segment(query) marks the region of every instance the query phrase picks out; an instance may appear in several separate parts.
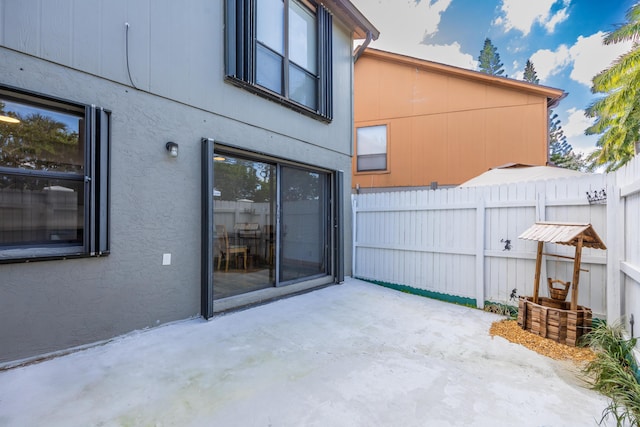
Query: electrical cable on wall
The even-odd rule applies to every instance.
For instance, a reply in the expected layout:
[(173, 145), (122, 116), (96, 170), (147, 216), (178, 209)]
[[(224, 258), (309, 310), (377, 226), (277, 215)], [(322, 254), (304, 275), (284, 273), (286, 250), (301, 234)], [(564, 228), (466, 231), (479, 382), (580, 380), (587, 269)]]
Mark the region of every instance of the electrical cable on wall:
[(125, 36), (126, 62), (126, 66), (129, 79), (132, 86), (136, 89), (138, 89), (134, 83), (131, 74), (130, 70), (129, 51), (129, 29), (130, 25), (127, 21), (125, 24)]

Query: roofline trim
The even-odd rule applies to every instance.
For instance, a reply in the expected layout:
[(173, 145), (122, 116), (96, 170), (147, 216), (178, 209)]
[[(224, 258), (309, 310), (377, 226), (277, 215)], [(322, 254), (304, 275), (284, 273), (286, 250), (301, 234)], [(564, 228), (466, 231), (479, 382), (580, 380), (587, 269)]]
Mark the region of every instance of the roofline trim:
[(366, 39), (369, 31), (373, 40), (377, 40), (380, 33), (378, 29), (348, 0), (319, 0), (318, 3), (322, 4), (343, 22), (352, 30), (355, 39)]
[(487, 83), (505, 87), (518, 88), (525, 91), (535, 93), (546, 96), (548, 99), (547, 105), (551, 108), (556, 106), (558, 102), (568, 95), (564, 90), (551, 87), (508, 78), (490, 75), (477, 71), (440, 63), (436, 62), (372, 48), (368, 47), (362, 54), (362, 56), (368, 56), (395, 62), (407, 65), (411, 65), (436, 72), (451, 74), (463, 78), (483, 81)]

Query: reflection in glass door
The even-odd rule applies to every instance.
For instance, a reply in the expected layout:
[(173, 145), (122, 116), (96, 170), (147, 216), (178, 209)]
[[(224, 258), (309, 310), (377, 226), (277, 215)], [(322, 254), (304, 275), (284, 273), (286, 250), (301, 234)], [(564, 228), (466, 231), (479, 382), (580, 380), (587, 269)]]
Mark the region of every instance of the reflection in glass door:
[(272, 164), (215, 153), (214, 158), (214, 213), (213, 217), (214, 221), (214, 300), (275, 286), (275, 216), (276, 166)]
[(329, 274), (329, 182), (331, 176), (327, 173), (246, 158), (222, 152), (215, 152), (213, 172), (213, 299), (220, 299)]
[(327, 208), (327, 182), (328, 178), (326, 174), (289, 167), (281, 167), (282, 221), (280, 229), (281, 233), (280, 281), (285, 282), (305, 277), (327, 274)]

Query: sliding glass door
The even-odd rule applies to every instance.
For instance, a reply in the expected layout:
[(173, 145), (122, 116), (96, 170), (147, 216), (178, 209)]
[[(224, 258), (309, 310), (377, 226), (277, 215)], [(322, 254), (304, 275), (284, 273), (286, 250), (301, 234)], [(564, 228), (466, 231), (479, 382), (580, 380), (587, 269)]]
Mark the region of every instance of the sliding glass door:
[(280, 168), (281, 174), (281, 206), (282, 218), (280, 230), (280, 261), (279, 278), (281, 283), (302, 278), (327, 274), (328, 243), (327, 234), (327, 224), (329, 216), (327, 211), (328, 179), (327, 174), (320, 173), (297, 168), (284, 166)]
[(211, 249), (213, 277), (213, 299), (217, 300), (274, 287), (286, 285), (330, 274), (329, 262), (330, 220), (329, 202), (331, 195), (329, 173), (265, 159), (247, 157), (221, 150), (213, 152), (213, 190), (212, 245)]

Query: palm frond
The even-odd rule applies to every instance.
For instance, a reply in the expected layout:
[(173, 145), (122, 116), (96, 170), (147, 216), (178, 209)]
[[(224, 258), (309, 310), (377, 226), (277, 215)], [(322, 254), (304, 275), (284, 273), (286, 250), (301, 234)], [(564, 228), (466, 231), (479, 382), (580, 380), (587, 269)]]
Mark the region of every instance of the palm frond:
[(618, 25), (615, 30), (609, 33), (603, 40), (605, 44), (613, 44), (618, 42), (631, 40), (636, 41), (640, 34), (640, 2), (630, 8), (627, 12), (625, 18), (626, 16), (627, 23)]
[(618, 169), (632, 158), (635, 154), (635, 144), (640, 138), (640, 79), (640, 1), (628, 10), (626, 16), (627, 22), (618, 26), (603, 39), (604, 44), (610, 44), (629, 40), (633, 41), (633, 46), (630, 51), (622, 55), (609, 67), (593, 78), (592, 92), (606, 95), (592, 103), (585, 111), (585, 115), (596, 119), (593, 125), (586, 129), (585, 133), (589, 135), (600, 134), (597, 144), (598, 149), (588, 157), (592, 167), (606, 165), (607, 171)]
[(619, 87), (631, 81), (639, 82), (640, 76), (640, 49), (635, 48), (616, 59), (610, 67), (604, 70), (594, 77), (592, 81), (593, 84), (592, 89), (592, 93), (606, 93)]

